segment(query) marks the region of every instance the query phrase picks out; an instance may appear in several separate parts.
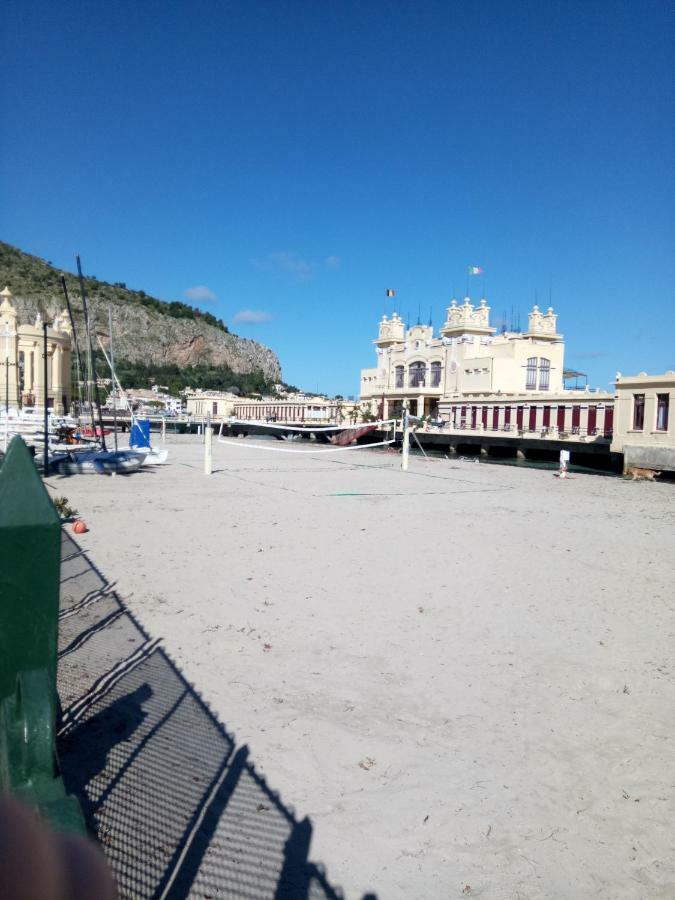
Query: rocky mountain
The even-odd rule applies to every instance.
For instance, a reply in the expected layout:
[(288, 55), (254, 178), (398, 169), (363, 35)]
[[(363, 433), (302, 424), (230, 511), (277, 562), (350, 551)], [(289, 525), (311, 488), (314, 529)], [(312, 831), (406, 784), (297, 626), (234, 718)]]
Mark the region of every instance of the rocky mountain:
[[(89, 277), (84, 279), (89, 306), (90, 320), (105, 345), (108, 341), (108, 309), (112, 309), (116, 359), (159, 366), (174, 364), (182, 368), (194, 366), (225, 367), (235, 373), (260, 372), (269, 383), (283, 381), (277, 355), (269, 348), (257, 342), (232, 334), (224, 323), (210, 314), (180, 302), (165, 302), (139, 291), (130, 290), (121, 282), (112, 284)], [(56, 313), (66, 307), (61, 284), (61, 274), (65, 276), (78, 334), (82, 332), (83, 320), (78, 277), (55, 268), (47, 261), (0, 242), (0, 287), (10, 286), (21, 321), (33, 320), (39, 311), (44, 318), (51, 321)]]

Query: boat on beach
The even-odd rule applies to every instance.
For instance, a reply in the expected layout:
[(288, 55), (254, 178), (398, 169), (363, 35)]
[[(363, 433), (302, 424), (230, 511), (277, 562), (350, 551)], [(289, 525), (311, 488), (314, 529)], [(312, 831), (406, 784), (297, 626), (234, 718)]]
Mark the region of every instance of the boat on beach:
[(61, 475), (86, 474), (128, 474), (139, 470), (143, 465), (147, 455), (141, 451), (120, 450), (116, 451), (98, 450), (69, 450), (69, 451), (53, 453), (49, 458), (49, 471)]

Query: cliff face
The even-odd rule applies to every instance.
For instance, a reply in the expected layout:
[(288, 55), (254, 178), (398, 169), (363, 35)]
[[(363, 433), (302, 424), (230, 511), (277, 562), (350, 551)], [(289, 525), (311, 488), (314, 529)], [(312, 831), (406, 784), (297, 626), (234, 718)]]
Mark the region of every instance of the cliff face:
[[(106, 347), (108, 343), (108, 309), (112, 309), (115, 358), (150, 364), (175, 364), (181, 367), (196, 365), (226, 366), (236, 373), (262, 372), (268, 382), (281, 382), (282, 376), (279, 361), (275, 353), (266, 346), (230, 333), (227, 329), (210, 324), (202, 319), (198, 310), (191, 310), (195, 315), (176, 317), (167, 313), (170, 305), (150, 297), (142, 292), (130, 291), (122, 284), (111, 285), (88, 277), (85, 284), (89, 306), (90, 322)], [(39, 310), (44, 319), (51, 321), (65, 306), (60, 280), (61, 272), (42, 260), (0, 242), (0, 286), (8, 285), (13, 294), (20, 321), (33, 321)], [(82, 343), (84, 337), (82, 308), (77, 278), (64, 272), (73, 309), (76, 328)]]
[[(178, 319), (139, 306), (102, 300), (94, 295), (88, 298), (90, 323), (106, 347), (108, 346), (108, 307), (112, 307), (114, 349), (116, 358), (151, 364), (174, 363), (182, 367), (200, 364), (229, 367), (233, 372), (244, 373), (261, 371), (268, 381), (281, 382), (281, 371), (278, 359), (273, 351), (266, 346), (221, 330), (198, 320)], [(13, 301), (16, 305), (20, 321), (32, 321), (39, 310), (45, 320), (51, 321), (56, 313), (65, 307), (65, 302), (56, 298), (15, 297)], [(83, 347), (84, 328), (79, 295), (71, 295), (77, 332)]]

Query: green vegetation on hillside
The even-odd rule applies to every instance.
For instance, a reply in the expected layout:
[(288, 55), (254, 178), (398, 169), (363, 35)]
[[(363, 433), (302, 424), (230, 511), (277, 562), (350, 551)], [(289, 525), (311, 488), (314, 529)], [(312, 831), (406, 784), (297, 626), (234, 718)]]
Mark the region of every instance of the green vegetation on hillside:
[[(174, 364), (150, 365), (115, 359), (115, 368), (118, 379), (124, 388), (148, 388), (155, 384), (166, 385), (170, 394), (176, 395), (186, 387), (225, 391), (233, 388), (244, 396), (254, 393), (274, 394), (274, 385), (266, 381), (262, 372), (236, 373), (225, 366), (213, 366), (203, 365), (183, 367)], [(99, 377), (109, 377), (109, 372), (105, 360), (97, 355), (96, 367)]]
[[(60, 275), (64, 274), (71, 299), (79, 298), (79, 282), (76, 275), (54, 268), (50, 262), (26, 253), (0, 241), (0, 285), (8, 284), (15, 296), (45, 300), (56, 298), (62, 303), (63, 297)], [(84, 277), (86, 294), (115, 303), (133, 303), (174, 318), (200, 320), (227, 333), (229, 330), (222, 320), (209, 313), (179, 301), (166, 302), (150, 296), (141, 290), (130, 290), (121, 281), (111, 284), (92, 277)]]

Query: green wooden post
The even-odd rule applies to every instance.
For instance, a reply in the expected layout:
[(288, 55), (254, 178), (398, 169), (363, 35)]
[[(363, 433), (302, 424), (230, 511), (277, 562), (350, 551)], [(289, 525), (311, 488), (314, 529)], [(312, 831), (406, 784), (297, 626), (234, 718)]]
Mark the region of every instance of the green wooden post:
[(84, 830), (77, 800), (66, 795), (58, 770), (55, 745), (56, 679), (61, 544), (60, 521), (26, 446), (20, 437), (14, 437), (0, 471), (0, 789), (11, 790), (40, 809), (56, 828)]

